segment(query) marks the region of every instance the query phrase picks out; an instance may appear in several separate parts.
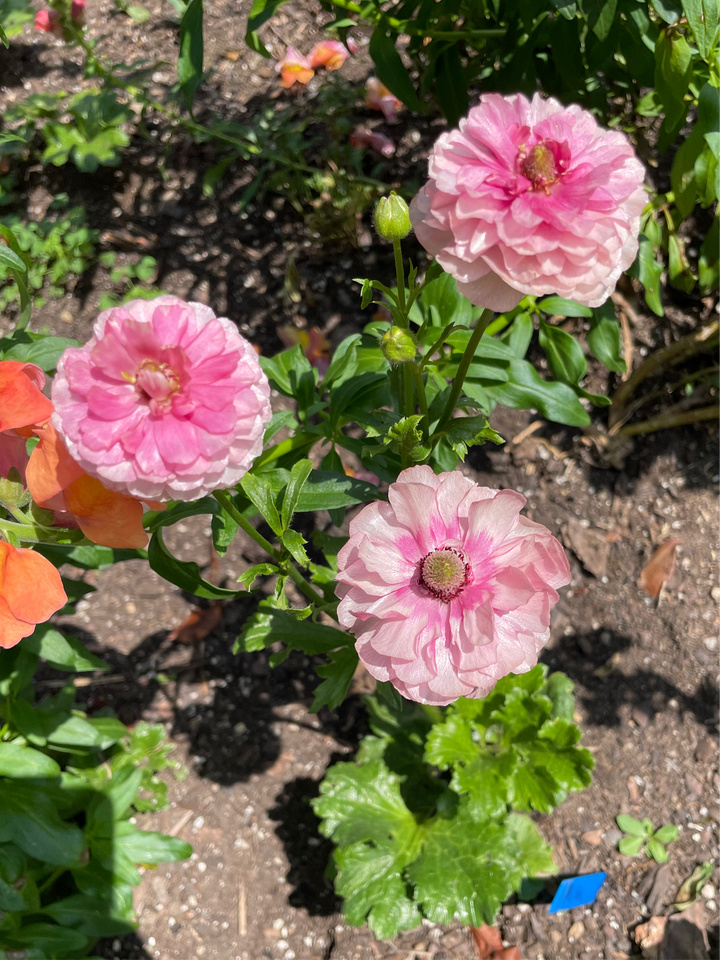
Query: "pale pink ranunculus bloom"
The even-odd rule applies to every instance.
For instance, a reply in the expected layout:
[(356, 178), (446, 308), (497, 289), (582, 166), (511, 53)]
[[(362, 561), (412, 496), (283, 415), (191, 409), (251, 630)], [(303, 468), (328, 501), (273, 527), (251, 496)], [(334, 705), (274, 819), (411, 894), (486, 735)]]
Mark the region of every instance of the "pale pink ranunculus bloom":
[(569, 568), (562, 546), (545, 527), (519, 515), (526, 499), (517, 492), (480, 487), (457, 471), (435, 475), (429, 466), (416, 466), (403, 471), (388, 490), (388, 501), (369, 504), (350, 523), (350, 538), (338, 555), (338, 620), (355, 635), (358, 655), (370, 674), (380, 681), (390, 681), (405, 698), (429, 704), (445, 705), (461, 697), (485, 697), (505, 674), (530, 671), (549, 637), (550, 609), (558, 599), (556, 589), (570, 582)]
[(372, 130), (364, 125), (358, 125), (349, 136), (350, 145), (356, 148), (369, 147), (384, 156), (389, 157), (395, 154), (395, 144), (393, 140), (380, 132)]
[(369, 77), (365, 83), (366, 93), (365, 104), (368, 108), (382, 112), (387, 123), (393, 124), (398, 122), (398, 113), (403, 107), (402, 102), (376, 77)]
[(68, 348), (60, 359), (51, 391), (56, 410), (51, 419), (72, 456), (88, 474), (99, 479), (106, 487), (146, 500), (192, 500), (218, 489), (234, 485), (248, 470), (262, 448), (264, 428), (271, 418), (270, 386), (253, 349), (229, 319), (216, 317), (210, 307), (163, 295), (152, 301), (138, 300), (101, 312), (94, 326), (94, 336), (81, 348)]
[(344, 44), (339, 41), (329, 40), (322, 40), (313, 46), (308, 56), (310, 66), (314, 69), (323, 67), (329, 71), (333, 71), (338, 70), (351, 55), (351, 51)]
[(565, 108), (556, 100), (536, 94), (530, 103), (523, 95), (486, 94), (456, 129), (442, 134), (436, 142), (429, 162), (429, 180), (411, 203), (411, 220), (420, 243), (457, 282), (459, 291), (475, 304), (501, 312), (514, 308), (525, 295), (556, 294), (592, 307), (601, 305), (612, 292), (621, 273), (631, 265), (637, 253), (641, 212), (647, 199), (643, 186), (644, 169), (623, 133), (602, 129), (590, 114), (575, 104)]

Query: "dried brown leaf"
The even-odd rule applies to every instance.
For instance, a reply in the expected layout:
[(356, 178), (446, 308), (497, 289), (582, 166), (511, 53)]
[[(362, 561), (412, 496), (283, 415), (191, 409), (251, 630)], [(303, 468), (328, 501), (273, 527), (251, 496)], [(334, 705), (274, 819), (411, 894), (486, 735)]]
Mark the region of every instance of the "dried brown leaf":
[(201, 608), (197, 607), (192, 609), (185, 621), (169, 634), (168, 640), (190, 645), (201, 642), (219, 626), (222, 621), (223, 601), (214, 601), (210, 606)]
[(642, 587), (650, 597), (657, 598), (663, 585), (672, 575), (674, 568), (677, 547), (683, 542), (679, 539), (673, 539), (659, 545), (651, 559), (641, 571), (640, 580)]
[(504, 947), (499, 929), (488, 925), (484, 924), (480, 927), (471, 927), (470, 930), (479, 960), (522, 960), (519, 950), (516, 946)]

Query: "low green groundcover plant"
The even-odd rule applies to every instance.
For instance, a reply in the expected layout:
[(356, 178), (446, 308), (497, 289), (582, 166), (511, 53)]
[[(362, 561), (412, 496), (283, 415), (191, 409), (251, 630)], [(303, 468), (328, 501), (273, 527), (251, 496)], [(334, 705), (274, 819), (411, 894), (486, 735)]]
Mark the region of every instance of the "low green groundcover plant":
[(343, 897), (345, 918), (354, 926), (367, 922), (380, 939), (390, 939), (399, 931), (417, 926), (423, 917), (437, 923), (459, 922), (475, 926), (493, 922), (502, 903), (528, 879), (557, 871), (550, 848), (528, 814), (534, 811), (549, 813), (571, 792), (588, 786), (594, 762), (588, 750), (576, 746), (581, 734), (573, 721), (572, 684), (568, 677), (539, 665), (525, 675), (504, 677), (484, 700), (460, 699), (446, 709), (412, 704), (383, 692), (366, 700), (372, 733), (363, 739), (354, 763), (336, 763), (328, 771), (312, 807), (321, 820), (321, 832), (337, 844), (334, 857), (336, 891)]

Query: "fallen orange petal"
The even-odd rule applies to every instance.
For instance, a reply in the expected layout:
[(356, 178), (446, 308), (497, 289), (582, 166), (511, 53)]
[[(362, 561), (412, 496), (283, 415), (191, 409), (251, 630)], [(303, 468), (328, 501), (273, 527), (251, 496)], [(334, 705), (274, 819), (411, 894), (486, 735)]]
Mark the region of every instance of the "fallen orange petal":
[(44, 373), (37, 365), (16, 361), (1, 361), (0, 366), (0, 432), (42, 422), (48, 419), (53, 411), (52, 402), (42, 394), (41, 389), (45, 381)]
[(679, 539), (674, 539), (665, 542), (659, 546), (646, 566), (642, 569), (640, 577), (642, 586), (647, 594), (653, 598), (657, 598), (664, 582), (671, 577), (674, 569), (676, 549), (683, 541)]
[(84, 473), (65, 489), (65, 499), (68, 509), (75, 517), (80, 528), (87, 538), (99, 545), (115, 548), (144, 548), (148, 542), (148, 537), (142, 525), (143, 507), (139, 501), (124, 494), (109, 490), (97, 479)]
[(54, 613), (65, 605), (67, 598), (59, 572), (47, 559), (30, 549), (16, 548), (5, 542), (0, 542), (0, 647), (9, 648), (33, 632), (36, 624), (46, 621)]

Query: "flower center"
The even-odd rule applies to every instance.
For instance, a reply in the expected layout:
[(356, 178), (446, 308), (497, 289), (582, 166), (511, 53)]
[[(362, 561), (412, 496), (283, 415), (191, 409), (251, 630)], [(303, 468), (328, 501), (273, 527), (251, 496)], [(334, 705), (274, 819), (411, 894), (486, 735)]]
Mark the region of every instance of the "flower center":
[(559, 176), (553, 153), (544, 143), (538, 143), (525, 155), (521, 152), (519, 159), (520, 172), (533, 184), (534, 189), (542, 188), (556, 181)]
[(140, 364), (134, 377), (124, 375), (127, 380), (134, 383), (137, 392), (148, 404), (153, 413), (159, 413), (166, 412), (171, 408), (173, 395), (180, 389), (180, 380), (175, 371), (166, 363), (145, 358)]
[(446, 547), (429, 552), (419, 563), (419, 584), (424, 587), (436, 598), (445, 603), (449, 602), (460, 594), (470, 578), (470, 564), (466, 562), (462, 552), (452, 547)]

